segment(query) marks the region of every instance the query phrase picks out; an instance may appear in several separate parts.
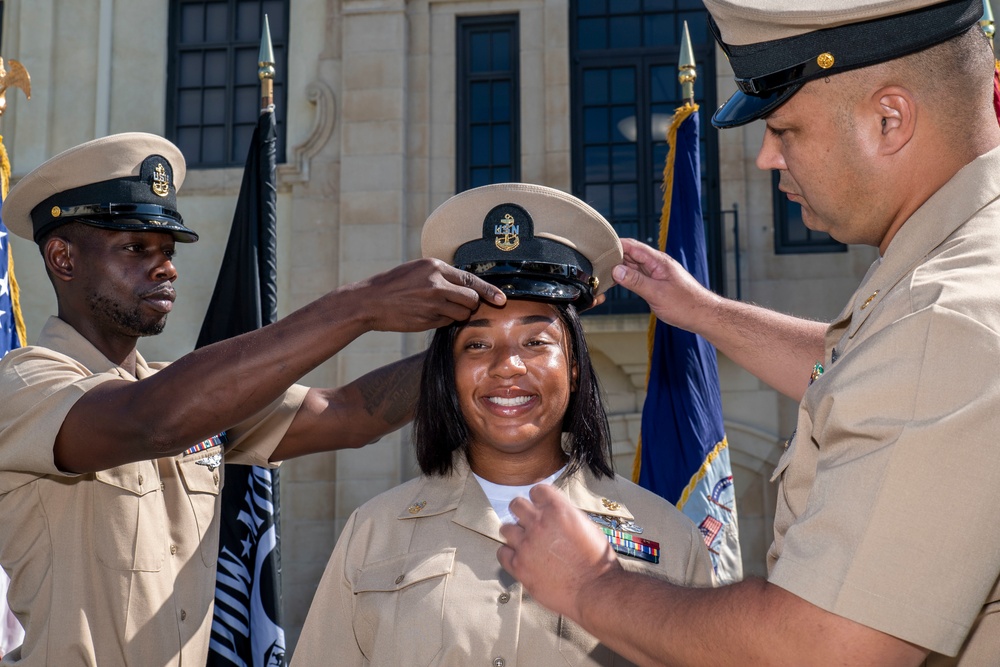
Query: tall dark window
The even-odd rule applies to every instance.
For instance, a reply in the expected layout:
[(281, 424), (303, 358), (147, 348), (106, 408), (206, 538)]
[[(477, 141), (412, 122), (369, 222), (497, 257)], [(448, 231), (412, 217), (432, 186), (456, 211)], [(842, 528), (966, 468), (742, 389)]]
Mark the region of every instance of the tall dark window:
[(461, 191), (486, 184), (520, 181), (519, 110), (519, 47), (517, 14), (479, 17), (458, 17), (457, 22), (457, 159), (456, 190)]
[(267, 15), (276, 63), (274, 94), (277, 124), (277, 155), (279, 163), (284, 160), (285, 134), (282, 118), (286, 100), (288, 13), (290, 0), (172, 0), (170, 8), (167, 124), (167, 135), (180, 147), (190, 167), (221, 167), (242, 165), (245, 161), (250, 139), (260, 111), (260, 84), (257, 72), (263, 17)]
[[(576, 0), (571, 3), (573, 191), (607, 217), (621, 236), (637, 238), (656, 245), (662, 202), (662, 174), (667, 154), (666, 132), (676, 108), (684, 104), (677, 73), (683, 22), (687, 21), (698, 68), (695, 96), (700, 105), (702, 192), (711, 285), (718, 291), (723, 284), (717, 136), (709, 121), (715, 102), (715, 50), (707, 24), (707, 13), (701, 0)], [(593, 312), (616, 313), (647, 311), (645, 302), (617, 286), (609, 294), (606, 304)]]
[(803, 224), (801, 205), (788, 199), (786, 195), (778, 190), (779, 175), (775, 170), (772, 175), (775, 237), (775, 254), (790, 254), (846, 252), (848, 246), (837, 241), (824, 232), (810, 230)]

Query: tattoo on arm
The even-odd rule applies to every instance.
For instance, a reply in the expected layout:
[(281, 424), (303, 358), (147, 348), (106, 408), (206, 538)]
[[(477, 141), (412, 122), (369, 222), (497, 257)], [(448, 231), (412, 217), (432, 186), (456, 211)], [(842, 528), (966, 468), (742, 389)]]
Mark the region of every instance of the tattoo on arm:
[(402, 423), (410, 418), (416, 405), (423, 355), (417, 355), (375, 370), (359, 379), (359, 387), (364, 403), (364, 408), (368, 414), (379, 417), (390, 425)]

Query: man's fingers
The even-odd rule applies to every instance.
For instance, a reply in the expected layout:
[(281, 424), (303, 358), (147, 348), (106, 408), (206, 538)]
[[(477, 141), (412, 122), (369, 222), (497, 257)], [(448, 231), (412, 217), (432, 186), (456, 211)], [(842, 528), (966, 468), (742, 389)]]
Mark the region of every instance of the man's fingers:
[(471, 289), (478, 295), (476, 299), (481, 299), (491, 304), (499, 306), (506, 302), (506, 295), (497, 287), (488, 283), (470, 272), (464, 271), (445, 265), (441, 270), (443, 276), (451, 283)]
[(515, 497), (508, 506), (512, 514), (518, 519), (518, 523), (525, 527), (529, 526), (537, 519), (539, 512), (538, 508), (530, 501), (522, 497)]

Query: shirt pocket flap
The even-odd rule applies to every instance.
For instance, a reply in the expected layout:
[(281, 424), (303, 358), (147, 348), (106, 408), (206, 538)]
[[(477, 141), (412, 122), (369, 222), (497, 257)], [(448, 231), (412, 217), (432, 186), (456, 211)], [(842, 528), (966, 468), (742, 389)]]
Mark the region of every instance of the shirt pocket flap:
[(130, 463), (106, 470), (94, 472), (95, 480), (126, 491), (137, 496), (142, 496), (159, 489), (159, 478), (155, 467), (152, 461), (141, 461)]
[(177, 466), (181, 478), (185, 487), (189, 493), (204, 493), (218, 495), (220, 488), (220, 477), (221, 467), (214, 469), (204, 465), (200, 465), (195, 459), (185, 461), (179, 461)]
[(354, 590), (355, 593), (373, 592), (391, 592), (400, 590), (419, 582), (434, 578), (448, 575), (453, 571), (456, 548), (440, 550), (428, 550), (409, 553), (369, 564), (360, 570)]

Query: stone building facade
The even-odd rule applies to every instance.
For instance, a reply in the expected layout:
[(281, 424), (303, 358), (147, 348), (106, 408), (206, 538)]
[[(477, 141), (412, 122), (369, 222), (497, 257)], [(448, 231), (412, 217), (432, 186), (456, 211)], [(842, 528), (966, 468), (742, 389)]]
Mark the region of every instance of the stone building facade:
[[(467, 17), (516, 17), (518, 179), (575, 192), (581, 166), (574, 142), (581, 82), (574, 69), (579, 53), (581, 16), (601, 3), (578, 0), (299, 0), (256, 2), (220, 0), (222, 8), (251, 4), (263, 11), (284, 12), (287, 67), (280, 117), (286, 149), (279, 171), (279, 311), (285, 314), (336, 287), (418, 256), (421, 224), (430, 211), (459, 189), (457, 172), (467, 164), (459, 154), (460, 66), (467, 55), (457, 37)], [(178, 0), (9, 0), (3, 4), (1, 56), (22, 61), (33, 78), (32, 100), (11, 91), (1, 127), (16, 179), (58, 151), (107, 133), (137, 130), (170, 135), (176, 89), (171, 85)], [(716, 210), (731, 212), (708, 222), (714, 233), (720, 292), (788, 312), (825, 320), (836, 314), (877, 254), (870, 248), (841, 249), (837, 252), (776, 253), (776, 224), (782, 223), (770, 176), (753, 165), (764, 128), (761, 123), (720, 133), (711, 142)], [(289, 461), (281, 469), (283, 568), (286, 627), (293, 646), (319, 578), (345, 520), (358, 504), (416, 474), (405, 430), (366, 448)], [(719, 358), (724, 411), (734, 470), (746, 574), (763, 574), (775, 497), (768, 477), (794, 425), (796, 406), (725, 359)], [(193, 347), (214, 283), (241, 178), (241, 165), (204, 166), (193, 160), (178, 201), (186, 221), (203, 236), (198, 244), (178, 248), (179, 298), (165, 334), (139, 343), (148, 359), (174, 359)], [(638, 433), (646, 373), (646, 314), (625, 312), (586, 317), (588, 336), (612, 416), (617, 468), (628, 475)], [(368, 333), (305, 379), (307, 385), (337, 385), (425, 347), (427, 334)], [(30, 339), (54, 310), (54, 299), (35, 247), (15, 239), (16, 268)], [(702, 85), (720, 102), (735, 89), (722, 52), (714, 52), (714, 71), (699, 70)], [(610, 13), (635, 5), (640, 13), (664, 6), (696, 16), (704, 11), (697, 0), (611, 0)]]

